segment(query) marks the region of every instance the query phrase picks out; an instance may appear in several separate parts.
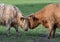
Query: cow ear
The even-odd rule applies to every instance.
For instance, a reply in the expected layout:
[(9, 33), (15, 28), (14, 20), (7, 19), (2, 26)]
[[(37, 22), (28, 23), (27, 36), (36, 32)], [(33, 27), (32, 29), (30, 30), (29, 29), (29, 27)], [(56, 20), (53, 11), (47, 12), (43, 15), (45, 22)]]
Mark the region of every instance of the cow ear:
[(24, 21), (25, 18), (23, 17), (21, 17), (20, 20)]

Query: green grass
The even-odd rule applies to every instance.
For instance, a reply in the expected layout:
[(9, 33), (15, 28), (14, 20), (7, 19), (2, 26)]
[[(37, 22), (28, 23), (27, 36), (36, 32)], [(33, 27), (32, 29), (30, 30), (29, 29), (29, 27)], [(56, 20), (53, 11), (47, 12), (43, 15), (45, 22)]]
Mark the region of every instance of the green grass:
[(0, 3), (4, 3), (13, 4), (32, 4), (43, 3), (59, 3), (60, 0), (0, 0)]
[[(14, 28), (11, 28), (11, 35), (10, 36), (6, 36), (6, 32), (7, 28), (3, 26), (0, 26), (0, 42), (40, 42), (38, 41), (43, 42), (43, 41), (48, 42), (60, 42), (60, 30), (58, 29), (57, 28), (56, 34), (56, 38), (48, 40), (47, 37), (48, 31), (49, 30), (45, 28), (41, 25), (39, 25), (39, 26), (32, 30), (29, 29), (28, 31), (24, 31), (23, 29), (19, 28), (20, 35), (18, 36), (17, 36)], [(59, 0), (51, 0), (53, 1), (49, 0), (43, 0), (45, 1), (41, 0), (0, 0), (0, 3), (3, 3), (12, 4), (16, 6), (22, 11), (23, 15), (25, 15), (25, 16), (30, 14), (33, 13), (34, 13), (40, 10), (40, 9), (44, 8), (44, 6), (48, 5), (50, 3), (60, 3)]]

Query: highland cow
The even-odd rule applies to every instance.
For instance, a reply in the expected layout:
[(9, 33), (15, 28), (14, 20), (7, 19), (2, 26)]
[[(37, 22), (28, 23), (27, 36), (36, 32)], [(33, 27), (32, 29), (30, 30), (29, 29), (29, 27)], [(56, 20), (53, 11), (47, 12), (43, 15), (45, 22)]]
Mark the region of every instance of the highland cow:
[(40, 24), (42, 24), (44, 27), (49, 29), (49, 31), (48, 38), (53, 37), (54, 39), (55, 35), (56, 28), (59, 28), (60, 26), (60, 5), (58, 4), (50, 4), (46, 6), (41, 10), (27, 17), (29, 22), (29, 27), (30, 29), (34, 29), (36, 27)]
[(26, 18), (25, 19), (25, 15), (24, 17), (18, 7), (11, 5), (4, 4), (0, 4), (0, 25), (2, 25), (7, 26), (8, 30), (7, 29), (8, 34), (10, 32), (10, 28), (13, 27), (15, 28), (17, 33), (18, 33), (18, 26), (22, 27), (24, 30), (28, 30), (28, 22)]

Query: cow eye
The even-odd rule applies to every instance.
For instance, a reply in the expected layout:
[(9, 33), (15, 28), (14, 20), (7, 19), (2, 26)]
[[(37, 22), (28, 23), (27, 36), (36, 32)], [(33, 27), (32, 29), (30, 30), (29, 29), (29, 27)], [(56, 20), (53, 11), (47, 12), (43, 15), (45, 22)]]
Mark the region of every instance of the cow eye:
[(34, 21), (38, 21), (39, 19), (35, 17), (32, 17)]
[(21, 17), (20, 20), (24, 21), (24, 17)]

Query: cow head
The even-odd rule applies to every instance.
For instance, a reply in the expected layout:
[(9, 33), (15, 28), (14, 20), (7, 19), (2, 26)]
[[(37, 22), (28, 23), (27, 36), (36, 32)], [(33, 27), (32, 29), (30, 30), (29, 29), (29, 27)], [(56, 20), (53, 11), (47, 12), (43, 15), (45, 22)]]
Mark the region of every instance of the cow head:
[(39, 22), (38, 21), (40, 20), (33, 15), (30, 15), (26, 18), (28, 18), (29, 24), (29, 28), (32, 29), (33, 29), (39, 25)]
[(29, 26), (28, 23), (28, 19), (25, 17), (21, 17), (20, 19), (20, 23), (19, 23), (22, 28), (26, 31), (27, 31)]

